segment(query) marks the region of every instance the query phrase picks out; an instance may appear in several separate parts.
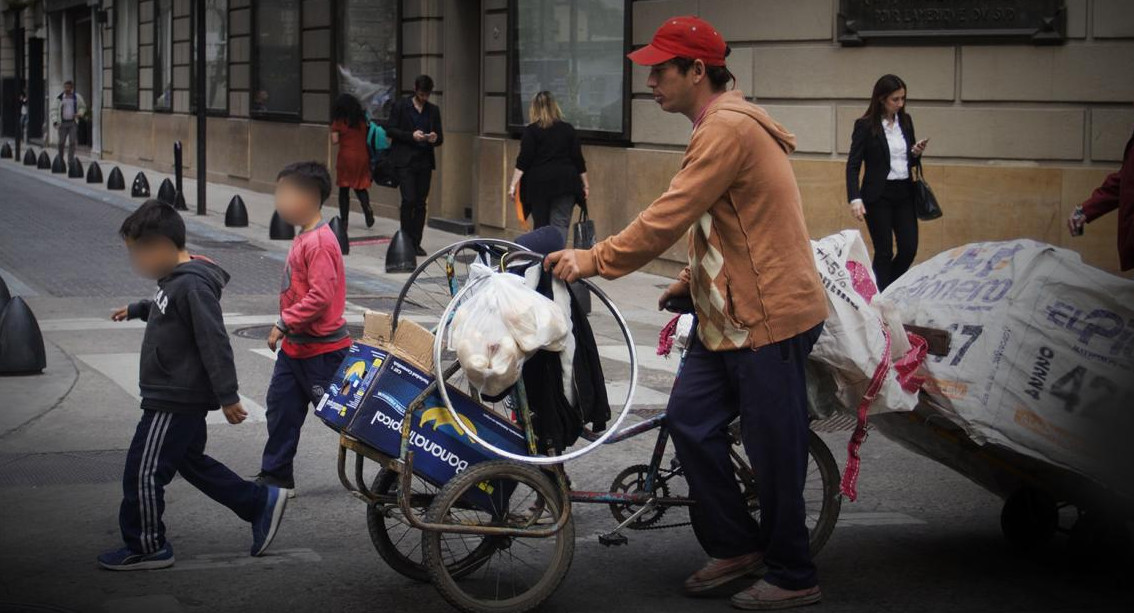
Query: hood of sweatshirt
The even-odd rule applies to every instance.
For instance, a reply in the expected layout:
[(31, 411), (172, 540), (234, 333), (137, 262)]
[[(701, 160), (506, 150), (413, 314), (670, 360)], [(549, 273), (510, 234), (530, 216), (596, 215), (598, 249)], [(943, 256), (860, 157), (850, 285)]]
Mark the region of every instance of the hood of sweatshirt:
[(738, 90), (732, 90), (719, 95), (710, 105), (705, 117), (720, 112), (735, 112), (747, 115), (758, 122), (776, 141), (786, 153), (791, 154), (796, 148), (796, 137), (783, 126), (777, 122), (761, 107), (746, 100), (742, 92)]
[(189, 280), (184, 278), (190, 276), (196, 277), (206, 285), (219, 298), (222, 290), (230, 279), (230, 275), (211, 259), (203, 256), (193, 256), (190, 261), (179, 265), (168, 275), (159, 281), (159, 286), (163, 287), (177, 280)]

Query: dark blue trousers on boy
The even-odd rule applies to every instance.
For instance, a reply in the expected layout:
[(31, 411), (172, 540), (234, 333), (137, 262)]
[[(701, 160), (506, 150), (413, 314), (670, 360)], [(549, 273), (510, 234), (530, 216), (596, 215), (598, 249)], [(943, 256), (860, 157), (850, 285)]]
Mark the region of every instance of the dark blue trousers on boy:
[(289, 483), (294, 481), (293, 461), (296, 454), (301, 431), (311, 404), (318, 403), (348, 351), (346, 348), (327, 353), (300, 359), (290, 357), (282, 350), (277, 353), (277, 359), (266, 397), (266, 416), (268, 436), (262, 459), (261, 474)]
[[(694, 335), (684, 363), (673, 388), (667, 410), (667, 422), (693, 498), (698, 502), (690, 509), (695, 533), (701, 545), (712, 558), (725, 559), (762, 551), (768, 570), (764, 580), (783, 589), (796, 590), (817, 586), (817, 574), (810, 555), (803, 494), (808, 458), (809, 420), (806, 403), (805, 362), (822, 329), (822, 323), (801, 335), (753, 350), (709, 352)], [(729, 454), (731, 443), (727, 429), (739, 414), (745, 451), (756, 475), (761, 516), (759, 524), (750, 514), (737, 481)]]
[(207, 439), (206, 411), (180, 412), (165, 412), (145, 410), (136, 430), (128, 452), (123, 477), (123, 498), (119, 516), (121, 532), (127, 547), (137, 553), (154, 553), (163, 548), (166, 541), (162, 517), (164, 510), (164, 489), (178, 472), (188, 482), (215, 501), (227, 507), (243, 520), (251, 522), (266, 502), (266, 490), (252, 482), (246, 481), (222, 464), (204, 453)]

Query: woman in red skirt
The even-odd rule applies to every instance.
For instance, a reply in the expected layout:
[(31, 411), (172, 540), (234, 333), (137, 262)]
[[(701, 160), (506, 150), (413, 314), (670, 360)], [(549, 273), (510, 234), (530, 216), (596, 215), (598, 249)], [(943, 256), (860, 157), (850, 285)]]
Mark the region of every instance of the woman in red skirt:
[(374, 214), (370, 205), (368, 189), (371, 183), (369, 152), (366, 143), (368, 122), (358, 99), (351, 94), (341, 94), (337, 99), (332, 111), (331, 137), (332, 143), (339, 146), (336, 162), (337, 183), (339, 187), (339, 198), (340, 215), (344, 229), (348, 226), (350, 207), (350, 190), (354, 190), (360, 202), (368, 228), (374, 225)]

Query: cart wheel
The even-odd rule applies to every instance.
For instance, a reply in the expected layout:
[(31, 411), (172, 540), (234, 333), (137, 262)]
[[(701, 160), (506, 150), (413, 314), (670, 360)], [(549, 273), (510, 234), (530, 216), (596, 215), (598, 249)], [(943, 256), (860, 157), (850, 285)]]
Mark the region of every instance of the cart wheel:
[(1069, 554), (1073, 559), (1092, 565), (1108, 564), (1119, 562), (1128, 557), (1131, 551), (1131, 537), (1128, 529), (1122, 520), (1093, 511), (1087, 510), (1082, 512), (1070, 531), (1068, 545)]
[[(646, 491), (646, 482), (650, 467), (646, 465), (634, 465), (625, 469), (616, 476), (610, 487), (611, 493), (638, 493)], [(656, 506), (653, 510), (642, 515), (626, 527), (637, 530), (649, 527), (661, 520), (667, 510), (666, 506)], [(615, 520), (620, 524), (638, 510), (639, 505), (612, 503), (609, 507)], [(670, 491), (667, 482), (667, 478), (659, 474), (655, 479), (651, 493), (657, 497), (669, 497)]]
[[(809, 431), (809, 453), (805, 484), (803, 491), (811, 554), (816, 555), (827, 542), (836, 525), (841, 508), (840, 476), (837, 464), (828, 446), (814, 431)], [(734, 448), (733, 458), (736, 475), (753, 516), (760, 522), (760, 504), (757, 492), (758, 477), (749, 466), (739, 434), (739, 421), (730, 427)]]
[[(397, 505), (370, 504), (367, 508), (367, 525), (372, 542), (379, 555), (393, 570), (415, 581), (429, 582), (429, 574), (423, 562), (420, 531), (410, 526)], [(488, 554), (493, 546), (493, 539), (474, 535), (463, 535), (463, 541), (449, 543), (450, 548), (454, 546), (465, 555), (451, 554), (454, 575), (459, 577), (472, 571), (489, 559)], [(419, 515), (423, 515), (439, 489), (415, 475), (413, 481), (414, 507), (420, 509)], [(371, 491), (376, 494), (397, 494), (399, 484), (398, 473), (384, 468), (376, 475)]]
[[(452, 298), (465, 283), (469, 275), (470, 267), (473, 262), (479, 262), (495, 267), (503, 254), (513, 250), (523, 250), (522, 246), (508, 241), (497, 239), (477, 238), (456, 243), (429, 256), (411, 274), (402, 288), (394, 308), (393, 321), (395, 327), (401, 317), (407, 317), (433, 331), (436, 327), (441, 314)], [(452, 269), (449, 264), (451, 256)]]
[(1029, 550), (1044, 544), (1050, 540), (1058, 528), (1059, 516), (1057, 501), (1045, 492), (1034, 488), (1022, 488), (1009, 496), (1003, 506), (1001, 516), (1001, 526), (1003, 534), (1010, 545), (1020, 550)]
[[(499, 537), (486, 562), (459, 581), (451, 570), (449, 554), (444, 546), (447, 540), (461, 536), (441, 531), (428, 531), (423, 534), (424, 559), (435, 587), (452, 606), (468, 613), (521, 613), (537, 608), (553, 594), (564, 578), (571, 564), (575, 540), (573, 520), (569, 517), (566, 523), (557, 533), (547, 537)], [(522, 529), (546, 529), (552, 527), (566, 504), (559, 489), (545, 473), (534, 467), (506, 461), (494, 461), (476, 465), (457, 475), (442, 488), (427, 513), (429, 523)], [(470, 496), (476, 496), (489, 511), (473, 504)]]

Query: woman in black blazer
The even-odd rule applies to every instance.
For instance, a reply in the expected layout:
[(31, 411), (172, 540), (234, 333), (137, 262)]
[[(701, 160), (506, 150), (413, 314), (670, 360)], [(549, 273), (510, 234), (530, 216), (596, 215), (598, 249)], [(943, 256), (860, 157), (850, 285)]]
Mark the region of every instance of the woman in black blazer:
[[(894, 75), (885, 75), (876, 82), (869, 107), (864, 116), (855, 121), (846, 168), (847, 196), (854, 218), (866, 222), (874, 248), (872, 267), (880, 290), (905, 273), (915, 259), (918, 243), (918, 229), (913, 197), (912, 168), (918, 164), (928, 140), (916, 141), (912, 119), (904, 110), (907, 88), (903, 80)], [(859, 183), (860, 169), (866, 162), (861, 187)], [(892, 251), (895, 237), (897, 241), (897, 254)]]
[(393, 106), (385, 128), (392, 141), (390, 155), (398, 177), (401, 194), (400, 219), (400, 229), (414, 244), (417, 255), (422, 256), (427, 255), (421, 245), (427, 212), (426, 202), (430, 189), (432, 171), (437, 167), (434, 149), (442, 145), (444, 138), (439, 107), (429, 102), (434, 86), (432, 78), (427, 75), (420, 75), (415, 80), (415, 92), (413, 96), (400, 99)]

